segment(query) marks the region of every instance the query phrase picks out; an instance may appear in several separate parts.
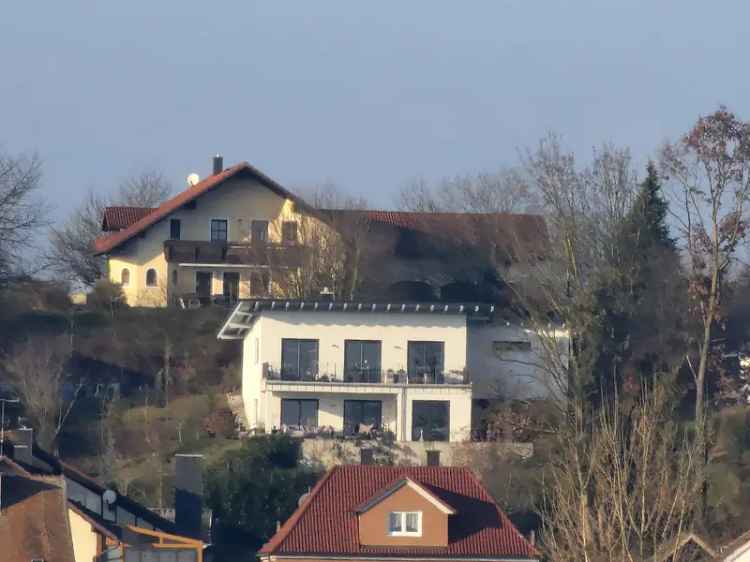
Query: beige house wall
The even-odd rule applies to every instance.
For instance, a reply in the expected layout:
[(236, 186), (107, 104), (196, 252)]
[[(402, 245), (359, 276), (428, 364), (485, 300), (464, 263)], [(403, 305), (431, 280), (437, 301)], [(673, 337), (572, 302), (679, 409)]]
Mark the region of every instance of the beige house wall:
[[(213, 271), (212, 288), (213, 294), (222, 294), (223, 270), (219, 265), (204, 269), (192, 267), (179, 267), (177, 263), (168, 264), (164, 255), (164, 241), (169, 239), (170, 219), (181, 219), (181, 240), (210, 241), (210, 219), (226, 219), (228, 226), (228, 242), (250, 242), (251, 225), (253, 220), (269, 220), (268, 238), (272, 242), (281, 242), (282, 223), (287, 220), (302, 220), (293, 201), (280, 196), (257, 181), (244, 177), (234, 177), (197, 199), (195, 209), (181, 208), (113, 251), (108, 258), (108, 277), (111, 282), (121, 283), (123, 268), (130, 271), (130, 282), (122, 288), (128, 303), (132, 306), (165, 306), (173, 294), (191, 293), (195, 291), (196, 271)], [(226, 271), (240, 271), (240, 297), (250, 297), (250, 279), (252, 270), (228, 267)], [(146, 275), (149, 268), (155, 269), (157, 274), (157, 287), (146, 287)], [(172, 275), (176, 269), (177, 273), (176, 284)], [(305, 218), (318, 224), (317, 220)]]
[(68, 508), (68, 513), (74, 552), (75, 562), (91, 562), (98, 554), (99, 536), (92, 528), (91, 524), (72, 509)]

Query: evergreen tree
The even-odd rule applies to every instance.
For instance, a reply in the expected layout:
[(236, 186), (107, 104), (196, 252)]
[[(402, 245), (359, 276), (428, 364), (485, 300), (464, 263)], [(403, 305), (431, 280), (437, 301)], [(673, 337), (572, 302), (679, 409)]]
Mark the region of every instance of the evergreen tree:
[(624, 382), (636, 382), (645, 376), (649, 377), (657, 371), (668, 370), (675, 357), (670, 348), (676, 341), (681, 324), (682, 306), (677, 304), (683, 279), (681, 274), (679, 256), (674, 240), (670, 237), (667, 223), (668, 203), (662, 196), (661, 185), (654, 163), (649, 163), (646, 176), (616, 239), (615, 248), (607, 267), (599, 273), (593, 306), (596, 312), (589, 336), (592, 345), (597, 348), (596, 370), (590, 394), (595, 402), (602, 393), (605, 397)]

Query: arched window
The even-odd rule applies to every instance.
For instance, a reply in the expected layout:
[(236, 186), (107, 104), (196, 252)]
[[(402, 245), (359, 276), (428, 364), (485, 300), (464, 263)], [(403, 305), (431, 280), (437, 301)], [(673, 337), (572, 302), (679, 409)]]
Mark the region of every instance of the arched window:
[(172, 272), (172, 284), (175, 286), (177, 286), (178, 282), (178, 272), (175, 268)]
[(151, 268), (146, 271), (146, 287), (157, 287), (157, 274), (155, 269)]
[(122, 286), (128, 286), (130, 281), (130, 274), (129, 269), (125, 268), (121, 270), (121, 281), (120, 281)]

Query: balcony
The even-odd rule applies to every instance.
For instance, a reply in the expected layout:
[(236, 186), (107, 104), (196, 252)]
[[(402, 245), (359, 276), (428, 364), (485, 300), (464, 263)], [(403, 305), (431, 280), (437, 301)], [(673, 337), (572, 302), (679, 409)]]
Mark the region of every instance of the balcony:
[(297, 244), (267, 243), (250, 243), (215, 241), (171, 240), (165, 240), (164, 245), (164, 254), (167, 261), (186, 264), (212, 264), (249, 265), (283, 267), (298, 267), (301, 263), (304, 246)]
[(263, 376), (267, 381), (314, 384), (390, 385), (470, 385), (470, 378), (467, 371), (452, 371), (440, 373), (408, 373), (404, 371), (384, 370), (368, 370), (351, 373), (305, 373), (300, 376), (282, 372), (278, 366), (272, 366), (266, 363), (263, 367)]

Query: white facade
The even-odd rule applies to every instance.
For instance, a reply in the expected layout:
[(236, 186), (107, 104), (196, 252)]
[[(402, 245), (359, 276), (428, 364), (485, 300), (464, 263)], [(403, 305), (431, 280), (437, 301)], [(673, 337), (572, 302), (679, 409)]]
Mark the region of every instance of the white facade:
[(555, 399), (563, 397), (564, 389), (561, 385), (567, 368), (569, 338), (567, 331), (558, 327), (549, 327), (547, 332), (541, 335), (528, 327), (499, 320), (491, 322), (470, 322), (468, 332), (468, 355), (467, 368), (473, 384), (473, 395), (475, 399)]
[[(467, 347), (467, 322), (464, 314), (343, 312), (263, 311), (254, 317), (243, 344), (242, 390), (247, 420), (251, 429), (282, 429), (282, 400), (317, 400), (317, 426), (339, 432), (344, 430), (345, 401), (375, 401), (381, 403), (381, 428), (393, 433), (398, 441), (412, 440), (414, 402), (426, 401), (446, 403), (449, 420), (449, 441), (461, 441), (470, 438), (471, 422), (471, 385), (464, 381)], [(282, 358), (282, 343), (284, 339), (318, 340), (319, 378), (326, 377), (327, 381), (278, 380), (269, 374), (279, 372)], [(409, 342), (443, 342), (445, 379), (438, 384), (410, 384), (404, 376), (398, 382), (392, 375), (407, 372)], [(344, 349), (346, 340), (380, 341), (382, 382), (364, 383), (344, 382)]]
[[(242, 393), (247, 421), (251, 430), (295, 430), (298, 434), (351, 432), (352, 425), (365, 423), (360, 412), (369, 411), (368, 420), (377, 419), (379, 429), (392, 433), (398, 441), (444, 440), (452, 442), (470, 440), (472, 427), (472, 399), (529, 398), (547, 398), (553, 395), (541, 354), (542, 342), (531, 330), (491, 320), (491, 314), (472, 314), (480, 308), (460, 305), (391, 305), (353, 304), (303, 303), (296, 301), (248, 301), (237, 306), (218, 337), (243, 340)], [(377, 373), (364, 379), (352, 378), (347, 366), (346, 349), (360, 342), (375, 344), (377, 351)], [(410, 360), (423, 343), (440, 350), (439, 374), (420, 374), (418, 365)], [(309, 353), (313, 353), (315, 366), (303, 376), (297, 372), (289, 376), (289, 356), (295, 361), (304, 354), (296, 345), (305, 345)], [(288, 357), (282, 360), (285, 344)]]

